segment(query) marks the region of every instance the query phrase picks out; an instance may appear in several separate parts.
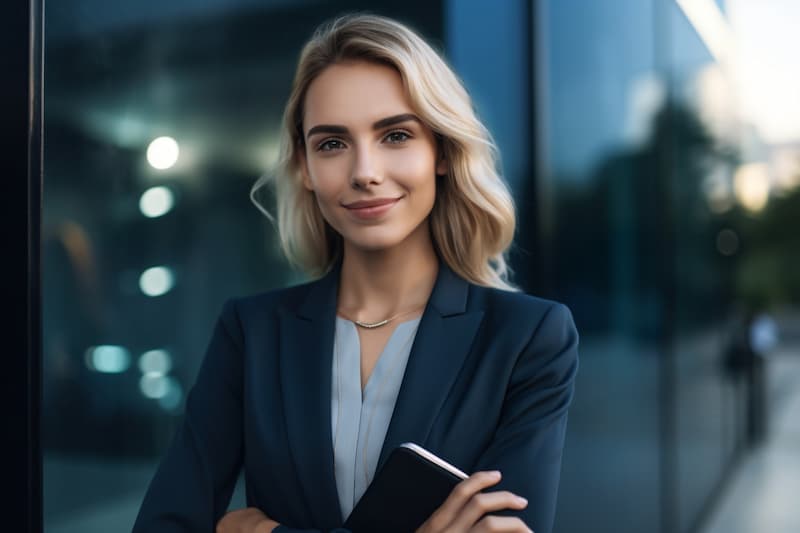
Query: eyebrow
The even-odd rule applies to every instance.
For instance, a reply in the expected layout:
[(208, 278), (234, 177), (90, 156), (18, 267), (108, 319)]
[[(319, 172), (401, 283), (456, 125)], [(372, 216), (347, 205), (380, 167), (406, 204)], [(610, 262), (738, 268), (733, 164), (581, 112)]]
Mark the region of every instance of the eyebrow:
[[(408, 121), (414, 121), (421, 124), (421, 120), (416, 115), (409, 113), (392, 116), (378, 120), (372, 124), (372, 130), (379, 130), (392, 125)], [(307, 139), (316, 134), (321, 133), (346, 134), (350, 131), (345, 126), (337, 125), (327, 125), (323, 124), (311, 127), (306, 135)]]

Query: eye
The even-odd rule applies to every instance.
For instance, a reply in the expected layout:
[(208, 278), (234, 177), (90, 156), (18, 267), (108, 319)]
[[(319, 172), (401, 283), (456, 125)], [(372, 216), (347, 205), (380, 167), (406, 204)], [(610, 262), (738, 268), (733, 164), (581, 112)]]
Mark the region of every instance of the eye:
[(403, 130), (396, 130), (389, 133), (385, 138), (389, 143), (394, 144), (400, 144), (406, 141), (411, 138), (411, 135), (407, 132)]
[(338, 150), (344, 147), (344, 143), (337, 139), (328, 139), (321, 143), (317, 147), (317, 151), (328, 152)]

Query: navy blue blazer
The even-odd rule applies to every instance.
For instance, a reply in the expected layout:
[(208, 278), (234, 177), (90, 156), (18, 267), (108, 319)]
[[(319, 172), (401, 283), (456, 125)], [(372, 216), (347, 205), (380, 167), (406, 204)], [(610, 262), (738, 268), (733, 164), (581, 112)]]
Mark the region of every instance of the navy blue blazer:
[[(327, 275), (314, 282), (228, 301), (220, 314), (198, 376), (187, 398), (184, 418), (145, 495), (133, 531), (139, 533), (211, 532), (226, 511), (240, 471), (244, 467), (247, 506), (257, 507), (283, 525), (275, 531), (331, 531), (343, 525), (335, 481), (330, 415), (332, 355), (340, 264)], [(567, 418), (578, 361), (578, 337), (570, 312), (564, 305), (523, 294), (473, 285), (459, 277), (441, 261), (437, 278), (417, 331), (395, 407), (379, 457), (378, 469), (392, 449), (406, 440), (417, 443), (467, 472), (496, 469), (504, 473), (501, 482), (490, 490), (509, 490), (528, 499), (527, 509), (498, 513), (518, 516), (536, 533), (550, 533), (553, 523)]]

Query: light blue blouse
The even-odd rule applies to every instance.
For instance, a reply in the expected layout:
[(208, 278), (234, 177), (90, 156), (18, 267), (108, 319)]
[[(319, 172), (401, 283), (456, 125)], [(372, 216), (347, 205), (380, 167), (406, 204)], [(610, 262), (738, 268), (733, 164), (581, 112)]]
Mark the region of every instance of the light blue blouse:
[(334, 343), (334, 357), (332, 371), (332, 387), (331, 416), (334, 447), (335, 475), (342, 518), (346, 519), (365, 491), (374, 476), (380, 452), (394, 408), (412, 345), (421, 317), (398, 324), (383, 350), (365, 386), (362, 398), (360, 344), (356, 325), (351, 321), (337, 316)]

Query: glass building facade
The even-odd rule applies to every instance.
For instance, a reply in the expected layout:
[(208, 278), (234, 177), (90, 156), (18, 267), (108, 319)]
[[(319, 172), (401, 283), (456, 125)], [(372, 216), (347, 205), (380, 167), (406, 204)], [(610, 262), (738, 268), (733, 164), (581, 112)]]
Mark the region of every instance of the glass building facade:
[[(767, 433), (770, 386), (764, 378), (770, 355), (793, 350), (800, 337), (800, 294), (798, 226), (800, 222), (800, 143), (765, 138), (741, 102), (743, 67), (732, 60), (726, 38), (736, 32), (740, 1), (606, 0), (339, 2), (228, 0), (106, 3), (99, 0), (71, 0), (48, 4), (45, 19), (42, 402), (44, 530), (55, 533), (129, 530), (155, 466), (173, 435), (219, 311), (226, 299), (304, 281), (280, 256), (274, 228), (249, 201), (250, 185), (275, 162), (279, 121), (301, 45), (318, 23), (344, 11), (366, 10), (398, 18), (418, 30), (446, 55), (473, 95), (477, 109), (501, 147), (503, 171), (518, 206), (519, 227), (510, 259), (516, 280), (527, 292), (565, 302), (572, 310), (581, 336), (581, 364), (568, 429), (555, 532), (697, 532), (740, 455)], [(230, 507), (243, 506), (244, 496), (239, 488)]]

